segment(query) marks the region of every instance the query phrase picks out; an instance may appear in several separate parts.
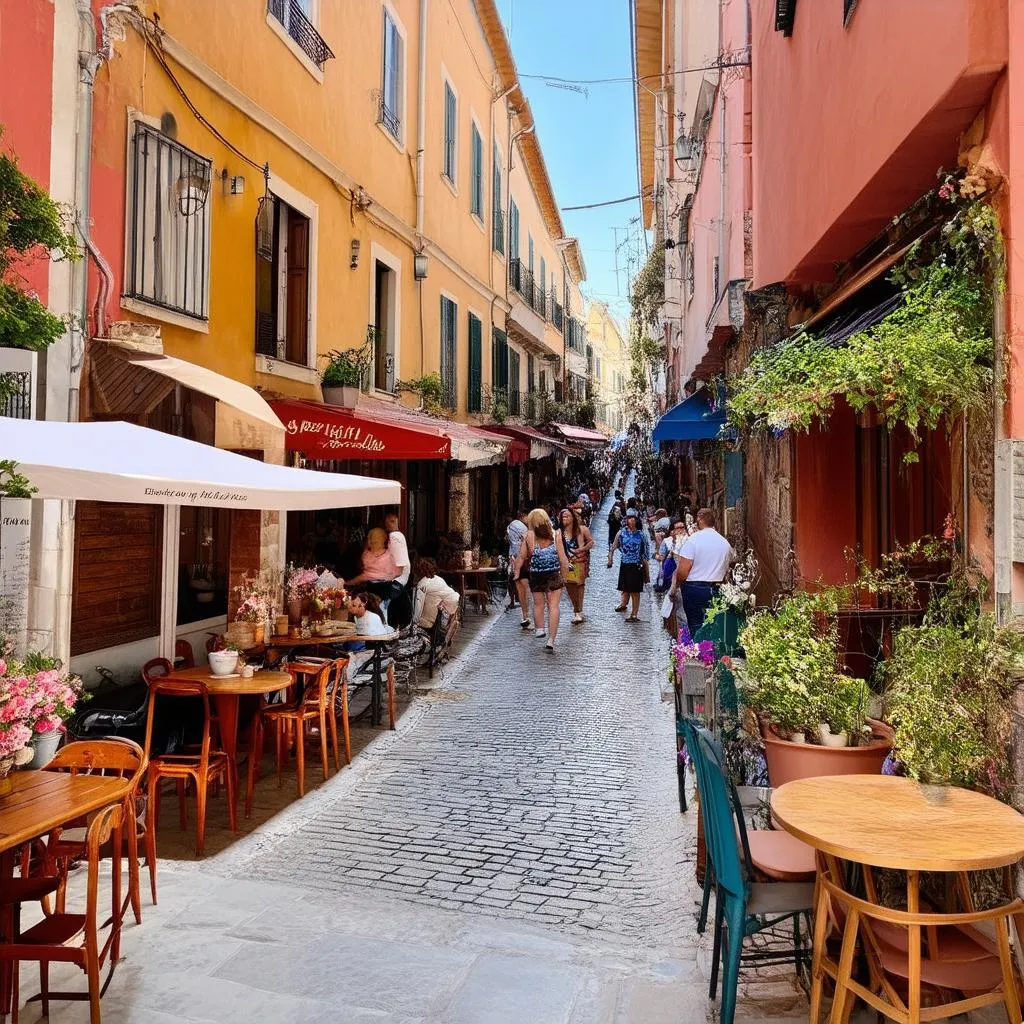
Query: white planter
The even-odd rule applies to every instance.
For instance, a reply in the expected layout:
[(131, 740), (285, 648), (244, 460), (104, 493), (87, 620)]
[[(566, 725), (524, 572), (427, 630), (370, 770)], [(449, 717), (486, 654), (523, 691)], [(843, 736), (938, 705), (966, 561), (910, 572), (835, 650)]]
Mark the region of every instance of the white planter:
[(823, 723), (818, 726), (820, 742), (824, 746), (834, 748), (844, 748), (848, 746), (848, 736), (845, 731), (835, 734), (832, 733), (828, 724)]
[(33, 750), (32, 760), (26, 765), (27, 769), (42, 769), (52, 760), (56, 753), (64, 734), (59, 730), (55, 729), (47, 733), (38, 733), (33, 735), (30, 745)]
[(358, 405), (359, 391), (358, 386), (343, 386), (337, 387), (323, 386), (322, 391), (325, 404), (348, 408), (354, 408)]
[(212, 674), (215, 676), (224, 676), (229, 675), (235, 672), (237, 668), (239, 657), (238, 651), (213, 651), (208, 654), (208, 660)]

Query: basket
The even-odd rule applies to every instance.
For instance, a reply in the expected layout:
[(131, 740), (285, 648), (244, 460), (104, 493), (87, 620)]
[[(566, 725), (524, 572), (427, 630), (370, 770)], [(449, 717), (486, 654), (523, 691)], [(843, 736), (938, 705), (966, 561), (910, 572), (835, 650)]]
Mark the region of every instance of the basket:
[(246, 622), (233, 622), (228, 625), (225, 635), (227, 641), (234, 644), (241, 649), (249, 648), (255, 645), (255, 634), (256, 628), (254, 623)]

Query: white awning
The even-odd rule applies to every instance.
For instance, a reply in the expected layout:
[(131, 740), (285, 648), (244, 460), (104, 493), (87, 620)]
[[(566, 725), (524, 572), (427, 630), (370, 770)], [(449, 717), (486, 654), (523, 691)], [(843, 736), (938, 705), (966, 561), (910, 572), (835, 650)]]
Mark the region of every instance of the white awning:
[(401, 497), (400, 483), (353, 475), (317, 472), (269, 464), (224, 450), (121, 421), (76, 423), (25, 420), (0, 417), (0, 457), (18, 462), (18, 468), (38, 490), (38, 497), (116, 502), (277, 510), (297, 510), (399, 504)]

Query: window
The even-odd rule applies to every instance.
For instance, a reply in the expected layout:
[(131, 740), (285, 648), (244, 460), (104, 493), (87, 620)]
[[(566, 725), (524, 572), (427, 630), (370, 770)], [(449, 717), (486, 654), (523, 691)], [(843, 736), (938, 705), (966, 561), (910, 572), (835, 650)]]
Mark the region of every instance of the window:
[(507, 389), (509, 380), (509, 369), (508, 365), (509, 353), (506, 332), (495, 327), (493, 331), (492, 354), (492, 391), (500, 389)]
[(402, 142), (402, 120), (404, 112), (404, 40), (390, 11), (385, 8), (383, 18), (383, 62), (379, 122), (397, 141)]
[(483, 138), (474, 123), (471, 129), (471, 184), (470, 195), (471, 213), (482, 220), (484, 204), (483, 165)]
[(209, 299), (210, 235), (212, 163), (142, 121), (135, 121), (132, 143), (132, 193), (129, 200), (126, 296), (204, 322), (208, 319)]
[(441, 317), (440, 332), (441, 351), (440, 356), (440, 372), (442, 384), (442, 403), (446, 408), (454, 410), (457, 404), (456, 379), (457, 335), (457, 304), (446, 296), (442, 296), (440, 302)]
[(853, 14), (859, 0), (843, 0), (843, 8), (844, 26), (848, 25), (849, 21)]
[(256, 284), (256, 351), (260, 354), (302, 365), (309, 365), (310, 219), (272, 194), (261, 206), (257, 221)]
[(482, 409), (482, 324), (479, 318), (470, 312), (468, 333), (469, 345), (468, 400), (467, 411), (471, 413), (479, 413)]
[(532, 235), (528, 234), (528, 268), (531, 275), (533, 275), (535, 254), (534, 249), (534, 242)]
[(449, 83), (445, 82), (444, 89), (444, 131), (443, 172), (445, 176), (453, 185), (456, 181), (457, 149), (457, 99)]
[(795, 11), (797, 0), (776, 0), (775, 7), (775, 30), (783, 32), (784, 36), (788, 37), (792, 35), (795, 18)]
[(493, 204), (492, 209), (493, 229), (492, 248), (500, 254), (505, 254), (504, 233), (504, 214), (502, 180), (502, 164), (499, 146), (495, 142), (492, 157), (492, 196)]
[(601, 357), (597, 356), (595, 360), (595, 376), (596, 380), (600, 382), (602, 379), (602, 364)]
[(373, 323), (370, 327), (369, 335), (373, 345), (373, 387), (392, 394), (395, 388), (395, 363), (397, 326), (397, 288), (398, 272), (380, 259), (374, 259)]
[(542, 256), (540, 260), (540, 290), (541, 296), (545, 296), (547, 289), (547, 283), (546, 262), (544, 257)]
[(310, 60), (314, 64), (322, 71), (327, 60), (335, 56), (317, 30), (318, 0), (268, 0), (268, 11), (284, 28), (289, 36)]
[(509, 226), (509, 258), (513, 260), (518, 260), (520, 249), (520, 226), (519, 211), (514, 199), (510, 203)]
[(521, 357), (518, 351), (510, 348), (508, 352), (508, 408), (510, 415), (516, 416), (520, 415), (521, 407), (520, 376)]
[(533, 355), (528, 353), (527, 356), (527, 391), (534, 391), (535, 371), (535, 359)]

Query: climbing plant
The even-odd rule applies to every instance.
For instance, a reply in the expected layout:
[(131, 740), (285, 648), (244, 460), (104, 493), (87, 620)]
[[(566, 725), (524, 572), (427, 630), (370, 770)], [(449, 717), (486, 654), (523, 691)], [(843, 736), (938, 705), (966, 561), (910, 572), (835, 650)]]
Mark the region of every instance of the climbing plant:
[(877, 324), (837, 346), (805, 329), (776, 345), (758, 350), (734, 383), (728, 402), (728, 418), (737, 429), (808, 429), (814, 420), (827, 418), (840, 396), (858, 413), (872, 406), (887, 427), (903, 422), (916, 440), (922, 431), (987, 407), (993, 382), (994, 343), (992, 333), (993, 293), (1002, 285), (1004, 261), (1002, 239), (996, 213), (984, 199), (985, 183), (975, 176), (945, 177), (934, 196), (949, 212), (939, 232), (917, 243), (892, 273), (892, 281), (902, 289), (898, 306)]
[(643, 327), (655, 326), (658, 321), (665, 296), (665, 251), (663, 243), (653, 247), (644, 265), (634, 278), (630, 290), (630, 300), (634, 319)]
[(29, 261), (41, 258), (77, 258), (79, 253), (75, 238), (65, 227), (66, 214), (41, 187), (20, 169), (15, 155), (0, 150), (0, 346), (42, 351), (63, 334), (67, 326), (65, 320), (49, 311), (28, 288), (20, 271)]

